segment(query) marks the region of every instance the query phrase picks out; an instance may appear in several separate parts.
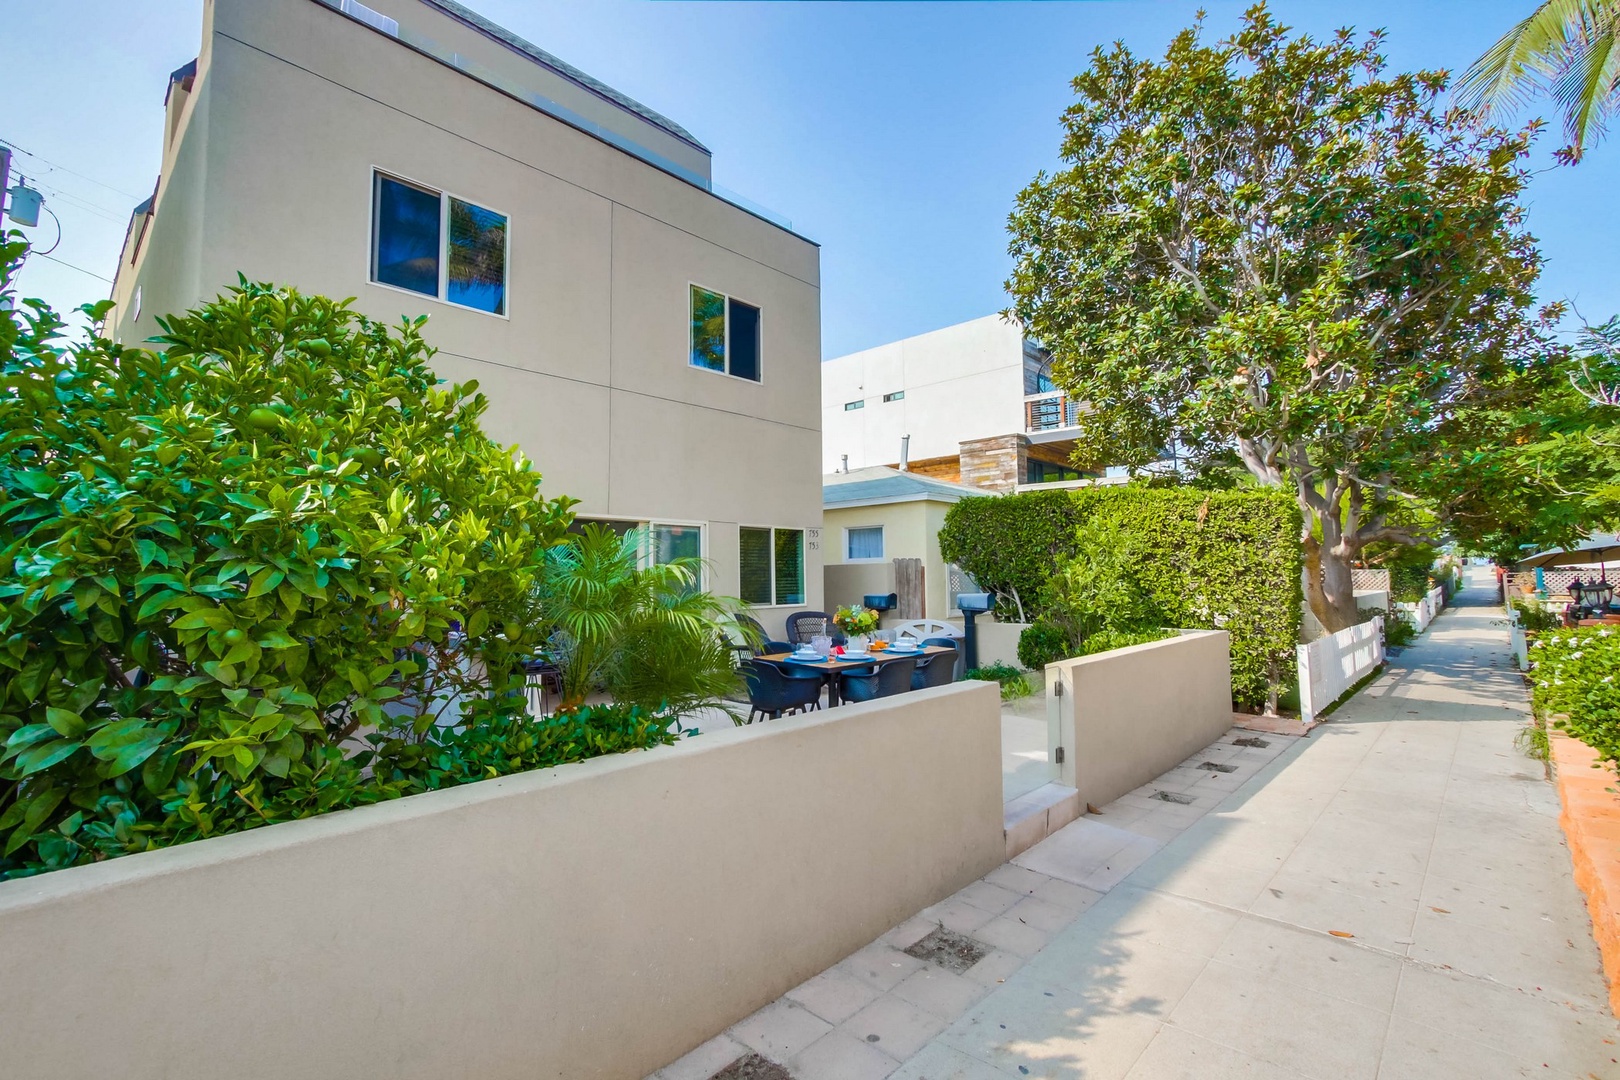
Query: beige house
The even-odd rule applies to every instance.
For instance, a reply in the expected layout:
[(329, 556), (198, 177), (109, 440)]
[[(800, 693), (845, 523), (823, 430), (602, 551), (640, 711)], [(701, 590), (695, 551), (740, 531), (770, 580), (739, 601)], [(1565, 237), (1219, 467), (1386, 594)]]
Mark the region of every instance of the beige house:
[(581, 516), (651, 526), (650, 558), (699, 554), (708, 559), (710, 588), (754, 603), (771, 630), (794, 608), (821, 608), (819, 248), (780, 219), (713, 188), (708, 150), (680, 126), (448, 0), (205, 0), (201, 53), (170, 80), (162, 178), (132, 220), (113, 291), (112, 337), (134, 343), (156, 332), (155, 316), (193, 306), (245, 276), (354, 300), (356, 310), (389, 323), (426, 312), (438, 371), (449, 382), (477, 379), (491, 403), (485, 426), (496, 439), (519, 444), (544, 474), (546, 492), (579, 497)]
[(905, 618), (951, 619), (961, 616), (954, 603), (957, 593), (979, 591), (971, 579), (941, 558), (938, 535), (950, 506), (964, 497), (987, 494), (981, 490), (906, 471), (876, 466), (823, 476), (823, 522), (825, 597), (830, 607), (860, 603), (866, 594), (886, 595), (897, 590), (896, 559), (920, 559), (923, 576), (922, 610)]

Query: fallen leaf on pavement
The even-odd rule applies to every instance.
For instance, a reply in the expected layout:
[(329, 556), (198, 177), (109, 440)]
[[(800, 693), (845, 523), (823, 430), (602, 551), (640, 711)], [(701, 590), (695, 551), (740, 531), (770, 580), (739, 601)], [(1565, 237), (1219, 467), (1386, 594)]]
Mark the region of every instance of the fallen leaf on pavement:
[(1354, 938), (1353, 934), (1349, 932), (1338, 930), (1330, 930), (1329, 933), (1333, 936), (1343, 938)]

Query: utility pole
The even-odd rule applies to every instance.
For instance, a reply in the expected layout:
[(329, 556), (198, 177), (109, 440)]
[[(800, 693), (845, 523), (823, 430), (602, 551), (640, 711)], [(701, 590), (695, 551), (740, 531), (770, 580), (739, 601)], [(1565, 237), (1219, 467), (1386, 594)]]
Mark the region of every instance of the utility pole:
[(0, 143), (0, 226), (3, 226), (5, 215), (7, 194), (10, 186), (10, 169), (12, 153), (11, 148), (4, 143)]

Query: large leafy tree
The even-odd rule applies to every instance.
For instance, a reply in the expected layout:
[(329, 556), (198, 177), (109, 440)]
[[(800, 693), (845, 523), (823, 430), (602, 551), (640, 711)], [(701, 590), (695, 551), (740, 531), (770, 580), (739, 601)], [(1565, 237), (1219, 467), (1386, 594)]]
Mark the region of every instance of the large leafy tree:
[(1468, 433), (1445, 422), (1511, 373), (1538, 342), (1530, 310), (1539, 258), (1517, 200), (1527, 178), (1522, 164), (1531, 134), (1479, 129), (1435, 105), (1447, 82), (1443, 73), (1389, 74), (1375, 33), (1358, 42), (1348, 29), (1323, 42), (1291, 34), (1258, 5), (1232, 39), (1208, 45), (1198, 24), (1175, 37), (1162, 61), (1142, 60), (1121, 44), (1094, 53), (1091, 67), (1073, 81), (1078, 100), (1065, 112), (1061, 170), (1039, 176), (1020, 194), (1010, 221), (1014, 312), (1054, 355), (1056, 380), (1086, 403), (1076, 456), (1086, 462), (1146, 465), (1174, 445), (1196, 466), (1235, 453), (1260, 484), (1291, 489), (1303, 513), (1307, 595), (1318, 619), (1333, 629), (1355, 621), (1350, 565), (1369, 543), (1415, 541), (1414, 488), (1441, 460), (1455, 460)]
[(1561, 154), (1569, 161), (1579, 161), (1589, 145), (1602, 135), (1608, 119), (1620, 102), (1620, 44), (1615, 37), (1620, 25), (1620, 5), (1611, 0), (1545, 0), (1470, 66), (1455, 88), (1459, 102), (1486, 115), (1519, 107), (1537, 95), (1550, 93), (1563, 113), (1563, 124), (1567, 145)]

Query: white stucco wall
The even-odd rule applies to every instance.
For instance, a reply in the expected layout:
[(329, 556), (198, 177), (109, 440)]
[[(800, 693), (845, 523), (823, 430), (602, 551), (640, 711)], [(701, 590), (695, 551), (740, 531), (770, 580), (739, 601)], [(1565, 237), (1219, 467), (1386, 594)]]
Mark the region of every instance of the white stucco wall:
[[(900, 459), (901, 437), (909, 433), (911, 461), (957, 455), (960, 442), (1024, 431), (1023, 338), (1021, 327), (992, 315), (823, 362), (821, 388), (824, 472), (837, 472), (846, 453), (850, 468), (895, 464)], [(905, 391), (902, 401), (883, 402), (885, 393)], [(863, 400), (864, 408), (846, 411), (846, 403)]]

